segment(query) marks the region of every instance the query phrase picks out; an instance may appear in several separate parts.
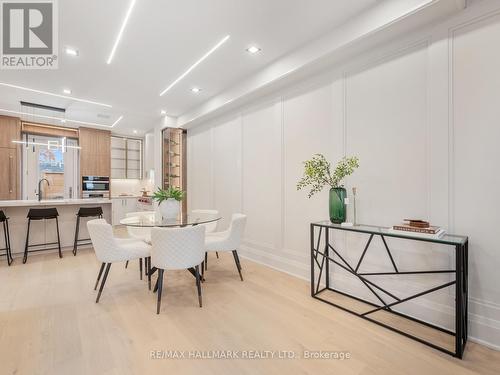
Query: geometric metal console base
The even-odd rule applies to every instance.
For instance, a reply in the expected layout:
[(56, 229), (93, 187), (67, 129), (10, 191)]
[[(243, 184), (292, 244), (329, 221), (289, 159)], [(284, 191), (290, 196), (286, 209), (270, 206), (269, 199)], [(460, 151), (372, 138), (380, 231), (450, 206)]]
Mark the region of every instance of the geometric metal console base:
[[(333, 224), (328, 221), (310, 223), (311, 258), (311, 296), (321, 301), (336, 307), (436, 349), (461, 359), (467, 342), (468, 332), (468, 241), (467, 236), (445, 235), (438, 238), (421, 237), (395, 233), (383, 227), (360, 225), (349, 227)], [(406, 271), (399, 270), (386, 241), (386, 237), (393, 237), (407, 240), (429, 242), (453, 246), (455, 251), (455, 269)], [(448, 288), (455, 285), (455, 332), (451, 331), (394, 310), (393, 307), (442, 289)], [(379, 285), (378, 281), (373, 281), (373, 275), (376, 279), (384, 276), (405, 275), (417, 275), (433, 274), (455, 274), (455, 280), (437, 286), (408, 296), (398, 296)], [(373, 314), (382, 311), (396, 315), (453, 336), (455, 340), (454, 351), (374, 319)], [(330, 238), (330, 230), (337, 230), (369, 234), (369, 238), (359, 259), (355, 265), (349, 263), (335, 247)], [(330, 264), (334, 264), (357, 278), (379, 302), (378, 304), (357, 297), (336, 289), (330, 286)], [(375, 235), (380, 237), (387, 254), (387, 259), (393, 270), (389, 272), (360, 272), (359, 269)], [(360, 302), (370, 307), (363, 312), (355, 311), (323, 298), (324, 293), (333, 292)], [(320, 250), (322, 238), (325, 243)], [(324, 287), (320, 288), (323, 283)]]

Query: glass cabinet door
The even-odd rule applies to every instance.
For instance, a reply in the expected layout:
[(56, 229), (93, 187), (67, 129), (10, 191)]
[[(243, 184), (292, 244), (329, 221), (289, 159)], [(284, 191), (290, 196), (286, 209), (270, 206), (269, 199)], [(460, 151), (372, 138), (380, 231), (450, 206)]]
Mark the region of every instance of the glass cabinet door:
[(142, 141), (134, 139), (127, 139), (127, 178), (138, 179), (142, 178)]
[(118, 179), (126, 179), (126, 139), (117, 137), (111, 137), (111, 178)]
[(111, 178), (118, 179), (142, 179), (143, 161), (143, 141), (140, 139), (135, 139), (115, 136), (111, 136)]

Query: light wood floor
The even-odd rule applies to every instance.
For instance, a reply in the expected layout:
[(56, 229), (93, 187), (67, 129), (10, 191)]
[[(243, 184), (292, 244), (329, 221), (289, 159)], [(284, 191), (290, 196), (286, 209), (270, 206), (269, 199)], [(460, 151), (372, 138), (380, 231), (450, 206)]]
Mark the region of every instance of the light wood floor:
[[(126, 271), (121, 263), (113, 265), (100, 302), (96, 304), (93, 286), (99, 266), (91, 250), (83, 250), (75, 257), (66, 251), (62, 260), (54, 254), (31, 256), (24, 266), (18, 257), (10, 268), (3, 259), (0, 263), (0, 374), (85, 374), (164, 374), (169, 370), (176, 374), (407, 374), (498, 374), (500, 353), (469, 342), (463, 361), (458, 360), (311, 298), (307, 282), (242, 259), (245, 282), (240, 282), (231, 254), (222, 254), (219, 260), (211, 255), (203, 289), (204, 307), (199, 309), (194, 280), (187, 272), (167, 272), (161, 315), (155, 315), (155, 295), (148, 291), (146, 282), (139, 280), (138, 262), (132, 262)], [(276, 359), (272, 360), (150, 359), (150, 352), (156, 350), (203, 351), (222, 350), (290, 350), (302, 355), (303, 350), (348, 351), (352, 357), (346, 360)]]

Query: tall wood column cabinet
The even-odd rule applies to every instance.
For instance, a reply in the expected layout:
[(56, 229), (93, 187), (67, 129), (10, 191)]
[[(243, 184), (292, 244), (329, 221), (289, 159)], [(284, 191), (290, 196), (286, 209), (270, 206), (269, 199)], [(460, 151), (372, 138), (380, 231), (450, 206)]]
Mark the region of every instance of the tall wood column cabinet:
[(88, 128), (80, 128), (79, 131), (80, 160), (80, 184), (82, 176), (100, 176), (111, 177), (111, 132), (104, 130)]
[(12, 140), (21, 140), (21, 126), (20, 119), (18, 118), (6, 116), (0, 116), (0, 200), (9, 200), (20, 199), (20, 145), (13, 143)]

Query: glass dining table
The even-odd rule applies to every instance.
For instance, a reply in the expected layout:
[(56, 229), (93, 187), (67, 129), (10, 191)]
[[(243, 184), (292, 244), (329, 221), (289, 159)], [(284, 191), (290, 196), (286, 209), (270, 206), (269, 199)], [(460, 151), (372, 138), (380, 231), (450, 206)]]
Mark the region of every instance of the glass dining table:
[(158, 227), (169, 228), (191, 226), (211, 223), (219, 221), (222, 217), (199, 213), (193, 214), (180, 214), (176, 219), (164, 219), (160, 213), (152, 211), (142, 213), (122, 219), (119, 223), (125, 226), (137, 228), (147, 228)]
[[(151, 228), (155, 227), (166, 228), (171, 228), (211, 224), (209, 223), (214, 223), (222, 219), (223, 217), (200, 213), (192, 214), (179, 214), (177, 218), (173, 219), (166, 219), (162, 217), (161, 213), (155, 211), (147, 212), (138, 213), (120, 220), (120, 224), (128, 227), (128, 232), (137, 238), (141, 238), (145, 241), (151, 244)], [(197, 276), (193, 267), (187, 270), (195, 277)], [(151, 267), (151, 275), (155, 273), (157, 269), (156, 267)], [(157, 284), (156, 284), (153, 291), (157, 292)], [(204, 277), (202, 275), (202, 282), (204, 281)]]

